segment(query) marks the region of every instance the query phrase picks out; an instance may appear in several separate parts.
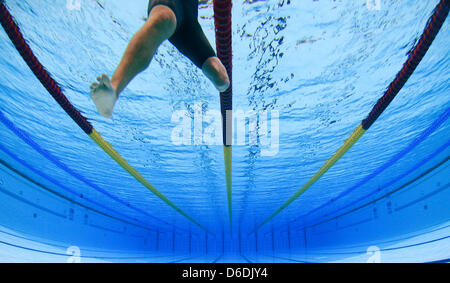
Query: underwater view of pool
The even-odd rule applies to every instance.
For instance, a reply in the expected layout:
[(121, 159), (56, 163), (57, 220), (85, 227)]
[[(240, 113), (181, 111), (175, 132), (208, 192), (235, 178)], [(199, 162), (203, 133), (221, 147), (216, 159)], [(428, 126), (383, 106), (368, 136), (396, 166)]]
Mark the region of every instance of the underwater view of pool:
[[(90, 86), (99, 74), (112, 75), (132, 37), (146, 21), (148, 0), (96, 0), (5, 0), (0, 10), (3, 28), (0, 34), (0, 262), (103, 262), (202, 263), (399, 262), (448, 262), (450, 258), (450, 47), (450, 22), (445, 20), (450, 5), (448, 0), (356, 0), (235, 0), (231, 9), (232, 60), (233, 119), (229, 119), (231, 144), (224, 147), (222, 138), (221, 97), (215, 87), (200, 70), (167, 41), (159, 47), (149, 67), (131, 82), (117, 101), (112, 119), (100, 116), (90, 96)], [(215, 27), (214, 2), (199, 0), (199, 22), (213, 47), (221, 31)], [(386, 104), (386, 109), (375, 115), (377, 102)], [(435, 38), (424, 40), (434, 27)], [(390, 105), (382, 98), (392, 94)]]

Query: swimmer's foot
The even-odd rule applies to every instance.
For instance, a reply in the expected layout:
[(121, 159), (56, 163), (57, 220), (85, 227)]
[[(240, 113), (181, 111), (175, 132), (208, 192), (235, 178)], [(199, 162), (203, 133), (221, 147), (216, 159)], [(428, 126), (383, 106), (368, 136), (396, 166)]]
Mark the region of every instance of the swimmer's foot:
[(112, 86), (109, 77), (105, 74), (97, 78), (98, 82), (94, 82), (90, 87), (91, 91), (90, 95), (97, 108), (98, 112), (103, 116), (107, 118), (111, 118), (113, 113), (113, 109), (118, 97), (115, 90)]

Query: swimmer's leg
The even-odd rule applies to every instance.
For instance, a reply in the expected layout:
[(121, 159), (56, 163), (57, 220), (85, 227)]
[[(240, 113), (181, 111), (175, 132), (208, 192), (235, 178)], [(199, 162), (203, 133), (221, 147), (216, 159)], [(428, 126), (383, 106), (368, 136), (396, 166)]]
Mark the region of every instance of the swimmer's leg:
[(206, 77), (209, 78), (214, 85), (220, 92), (224, 92), (228, 89), (230, 85), (230, 81), (226, 69), (218, 57), (210, 57), (203, 63), (202, 70)]
[(158, 5), (153, 8), (148, 19), (144, 25), (133, 37), (128, 45), (123, 57), (112, 78), (109, 80), (108, 76), (104, 75), (98, 78), (99, 82), (96, 82), (91, 85), (91, 96), (100, 114), (105, 117), (110, 118), (112, 115), (114, 105), (120, 94), (126, 87), (130, 83), (133, 78), (148, 67), (158, 47), (167, 39), (172, 36), (176, 29), (177, 23), (176, 17), (173, 11), (165, 5)]
[(216, 88), (221, 92), (222, 92), (228, 89), (230, 85), (230, 81), (226, 69), (217, 56), (214, 50), (208, 40), (196, 18), (193, 16), (183, 23), (175, 35), (170, 38), (170, 42), (183, 54), (193, 62), (198, 67), (202, 69), (207, 78), (209, 78)]

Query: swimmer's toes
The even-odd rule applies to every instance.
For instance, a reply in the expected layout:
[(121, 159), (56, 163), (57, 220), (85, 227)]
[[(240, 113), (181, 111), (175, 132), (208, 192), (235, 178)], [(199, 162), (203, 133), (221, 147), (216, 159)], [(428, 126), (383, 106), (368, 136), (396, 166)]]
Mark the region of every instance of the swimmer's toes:
[(91, 84), (90, 89), (92, 90), (96, 90), (94, 89), (98, 88), (99, 84), (95, 82)]

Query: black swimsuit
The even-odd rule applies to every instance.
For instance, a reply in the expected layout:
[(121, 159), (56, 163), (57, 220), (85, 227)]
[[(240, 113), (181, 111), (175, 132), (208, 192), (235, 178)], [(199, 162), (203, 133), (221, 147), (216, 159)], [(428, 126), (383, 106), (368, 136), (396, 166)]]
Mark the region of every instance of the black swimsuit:
[(158, 5), (163, 5), (169, 7), (175, 14), (177, 21), (177, 25), (175, 33), (168, 39), (178, 50), (192, 61), (197, 67), (202, 68), (203, 64), (208, 58), (216, 56), (214, 49), (212, 48), (201, 27), (198, 21), (198, 0), (150, 0), (149, 3), (148, 14), (150, 14), (152, 8)]

